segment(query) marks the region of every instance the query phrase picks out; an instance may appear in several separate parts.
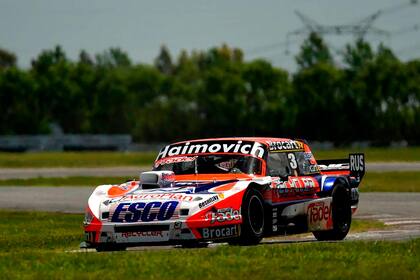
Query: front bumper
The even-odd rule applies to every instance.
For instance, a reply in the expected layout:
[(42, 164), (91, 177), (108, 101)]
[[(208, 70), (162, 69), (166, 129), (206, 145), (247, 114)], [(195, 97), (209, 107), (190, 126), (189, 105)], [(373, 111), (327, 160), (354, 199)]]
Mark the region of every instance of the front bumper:
[(85, 227), (85, 240), (88, 247), (94, 248), (104, 244), (117, 244), (127, 246), (155, 245), (172, 244), (181, 244), (193, 241), (214, 241), (212, 242), (225, 241), (240, 236), (240, 223), (232, 223), (212, 226), (210, 227), (203, 225), (204, 227), (190, 228), (185, 220), (177, 220), (175, 221), (170, 221), (150, 223), (102, 223), (99, 225), (90, 224)]

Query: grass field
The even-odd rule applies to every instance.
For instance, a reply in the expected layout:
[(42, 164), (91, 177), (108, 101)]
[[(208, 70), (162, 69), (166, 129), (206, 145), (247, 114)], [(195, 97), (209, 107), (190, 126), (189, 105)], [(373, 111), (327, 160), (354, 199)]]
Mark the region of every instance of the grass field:
[(220, 246), (214, 248), (158, 250), (104, 253), (74, 253), (66, 251), (77, 249), (79, 243), (82, 239), (81, 215), (0, 211), (0, 274), (3, 279), (72, 279), (76, 278), (85, 279), (99, 278), (104, 279), (197, 279), (239, 279), (251, 277), (255, 279), (311, 279), (318, 277), (325, 279), (368, 279), (420, 279), (420, 239), (403, 242), (353, 242), (323, 243), (319, 242), (263, 245), (250, 247)]
[[(12, 167), (16, 168), (23, 167), (87, 167), (110, 166), (151, 166), (157, 154), (152, 152), (145, 153), (137, 152), (61, 152), (11, 153), (4, 153), (3, 151), (0, 155), (0, 167)], [(350, 152), (364, 152), (366, 155), (366, 160), (370, 162), (379, 161), (420, 161), (420, 147), (412, 147), (408, 148), (388, 148), (350, 149), (324, 150), (314, 151), (316, 159), (343, 158), (347, 158)]]
[(405, 162), (416, 161), (420, 161), (420, 147), (410, 147), (408, 148), (366, 148), (362, 149), (356, 148), (341, 149), (327, 150), (318, 150), (312, 151), (316, 159), (325, 159), (344, 158), (348, 158), (348, 153), (361, 152), (365, 153), (366, 161), (371, 162), (384, 162), (401, 161)]
[(151, 166), (157, 154), (149, 152), (145, 153), (135, 152), (44, 152), (22, 153), (4, 153), (0, 153), (0, 167), (18, 168), (23, 167), (92, 167), (119, 166)]
[(362, 181), (361, 187), (359, 189), (363, 192), (420, 192), (420, 172), (392, 172), (370, 173), (368, 171)]
[[(420, 192), (420, 172), (391, 172), (371, 173), (367, 172), (360, 187), (360, 191), (365, 192)], [(131, 178), (125, 177), (67, 177), (65, 178), (44, 178), (22, 179), (12, 179), (0, 180), (0, 186), (88, 186), (93, 187), (102, 184), (116, 184), (124, 182)]]
[(8, 179), (0, 180), (0, 187), (3, 186), (88, 186), (92, 187), (97, 186), (103, 184), (119, 184), (134, 178), (124, 177), (85, 177), (81, 176), (79, 177), (46, 177), (23, 179)]

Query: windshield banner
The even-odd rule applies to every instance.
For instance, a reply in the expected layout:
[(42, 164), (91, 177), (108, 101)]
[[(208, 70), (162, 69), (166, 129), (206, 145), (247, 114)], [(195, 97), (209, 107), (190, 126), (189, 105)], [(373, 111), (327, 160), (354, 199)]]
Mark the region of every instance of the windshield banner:
[(220, 153), (235, 153), (249, 155), (260, 158), (263, 158), (266, 152), (267, 148), (266, 146), (260, 143), (251, 141), (233, 140), (226, 140), (224, 141), (211, 141), (187, 142), (178, 144), (174, 144), (166, 146), (160, 151), (158, 155), (156, 160), (159, 160), (163, 158), (168, 157), (183, 155), (205, 154)]

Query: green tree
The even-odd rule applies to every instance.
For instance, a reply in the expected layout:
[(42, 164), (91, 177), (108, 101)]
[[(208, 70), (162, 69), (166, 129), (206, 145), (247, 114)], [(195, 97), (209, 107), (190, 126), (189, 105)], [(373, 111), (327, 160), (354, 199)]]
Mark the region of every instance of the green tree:
[(35, 90), (36, 84), (29, 73), (15, 68), (9, 68), (0, 74), (0, 134), (34, 134), (46, 132), (48, 128), (48, 124), (40, 109), (40, 101)]
[(341, 97), (340, 85), (342, 72), (329, 63), (318, 63), (308, 68), (303, 69), (294, 75), (293, 80), (293, 84), (294, 92), (293, 97), (289, 100), (289, 104), (295, 114), (295, 137), (317, 140), (336, 140), (341, 138), (340, 126), (347, 127), (352, 124), (343, 122), (340, 99)]
[(95, 56), (97, 66), (106, 68), (123, 67), (130, 67), (132, 64), (128, 54), (119, 48), (110, 48), (102, 53)]
[(350, 70), (355, 71), (360, 70), (364, 66), (369, 63), (371, 63), (374, 57), (374, 54), (371, 47), (369, 43), (366, 42), (359, 38), (354, 45), (347, 44), (343, 53), (343, 60), (345, 64)]
[[(263, 135), (284, 136), (290, 133), (290, 129), (294, 121), (292, 116), (289, 112), (289, 108), (286, 107), (286, 103), (291, 93), (291, 85), (288, 73), (284, 70), (274, 68), (269, 62), (262, 60), (256, 60), (244, 65), (242, 77), (245, 83), (245, 101), (243, 111), (238, 110), (237, 114), (246, 113), (242, 122), (250, 127), (253, 135)], [(249, 129), (244, 131), (249, 133)]]
[(319, 63), (326, 63), (333, 64), (333, 59), (330, 52), (328, 46), (324, 42), (322, 38), (316, 33), (312, 32), (306, 40), (305, 40), (300, 48), (300, 52), (296, 57), (296, 61), (300, 69), (307, 68), (315, 65)]
[(89, 111), (88, 113), (87, 95), (91, 93), (86, 91), (86, 89), (80, 86), (84, 85), (81, 80), (87, 77), (80, 76), (85, 72), (79, 72), (80, 68), (74, 63), (68, 60), (65, 53), (59, 45), (52, 50), (44, 50), (37, 58), (33, 60), (31, 73), (36, 82), (35, 92), (39, 99), (41, 113), (48, 122), (53, 123), (58, 123), (65, 132), (70, 133), (74, 133), (87, 131), (89, 126), (88, 121)]
[(0, 70), (2, 69), (14, 67), (16, 66), (17, 58), (15, 54), (4, 49), (0, 48)]
[(162, 45), (160, 51), (159, 55), (155, 58), (154, 64), (156, 68), (164, 74), (169, 75), (173, 74), (174, 68), (174, 67), (169, 49), (164, 45)]

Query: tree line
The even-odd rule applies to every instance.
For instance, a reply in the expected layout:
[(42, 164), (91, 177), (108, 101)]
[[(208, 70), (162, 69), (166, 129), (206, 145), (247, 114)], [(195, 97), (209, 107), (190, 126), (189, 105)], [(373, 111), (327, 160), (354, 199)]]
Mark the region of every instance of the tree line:
[(383, 45), (374, 49), (369, 43), (359, 40), (346, 46), (337, 60), (321, 37), (313, 32), (302, 44), (296, 58), (297, 70), (292, 73), (274, 66), (262, 59), (245, 61), (242, 50), (224, 45), (204, 51), (181, 52), (175, 59), (164, 45), (152, 65), (133, 63), (126, 52), (118, 48), (111, 48), (94, 56), (82, 50), (77, 61), (69, 60), (60, 46), (41, 52), (31, 63), (29, 69), (22, 69), (16, 66), (17, 57), (12, 53), (0, 48), (0, 135), (27, 134), (45, 134), (50, 132), (51, 124), (57, 124), (67, 133), (130, 133), (137, 142), (163, 142), (191, 138), (230, 136), (277, 136), (303, 138), (311, 140), (328, 141), (343, 144), (353, 141), (372, 141), (378, 144), (387, 144), (392, 141), (406, 140), (412, 144), (420, 144), (420, 60), (401, 62), (390, 49)]

